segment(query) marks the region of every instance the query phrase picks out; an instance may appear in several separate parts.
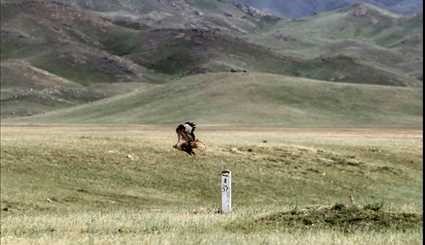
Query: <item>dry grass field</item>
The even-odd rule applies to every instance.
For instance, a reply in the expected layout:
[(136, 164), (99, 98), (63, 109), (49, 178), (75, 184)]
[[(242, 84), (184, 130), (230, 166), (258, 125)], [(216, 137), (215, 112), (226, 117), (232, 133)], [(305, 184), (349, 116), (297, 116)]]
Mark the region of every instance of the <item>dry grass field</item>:
[[(408, 129), (312, 129), (249, 127), (221, 125), (199, 125), (198, 136), (209, 148), (192, 158), (171, 148), (176, 140), (173, 126), (154, 126), (132, 125), (121, 126), (77, 125), (5, 125), (1, 126), (1, 244), (420, 244), (423, 238), (422, 227), (423, 208), (422, 197), (422, 130)], [(218, 214), (220, 199), (219, 173), (225, 168), (231, 169), (233, 174), (233, 213), (229, 215)]]

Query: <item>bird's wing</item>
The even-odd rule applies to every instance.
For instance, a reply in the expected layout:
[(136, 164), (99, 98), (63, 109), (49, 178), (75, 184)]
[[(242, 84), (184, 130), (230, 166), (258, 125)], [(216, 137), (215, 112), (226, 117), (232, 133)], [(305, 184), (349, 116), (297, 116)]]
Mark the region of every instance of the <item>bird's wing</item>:
[(187, 124), (193, 127), (196, 127), (196, 124), (193, 122), (189, 121), (184, 124)]
[(193, 122), (187, 121), (189, 122), (187, 122), (184, 124), (186, 129), (189, 130), (188, 133), (193, 133), (196, 128), (196, 124)]
[(187, 133), (187, 129), (186, 129), (185, 125), (180, 124), (176, 129), (177, 137), (178, 142), (177, 143), (189, 142), (190, 140), (189, 133)]
[(177, 139), (177, 144), (181, 142), (184, 138), (184, 134), (185, 128), (181, 123), (180, 125), (178, 125), (176, 129)]
[(184, 124), (185, 132), (189, 134), (192, 133), (193, 129), (194, 130), (192, 126), (188, 124)]
[(193, 141), (195, 140), (195, 136), (194, 132), (196, 128), (196, 124), (192, 122), (187, 122), (184, 124), (186, 135), (187, 133), (188, 139), (189, 141)]

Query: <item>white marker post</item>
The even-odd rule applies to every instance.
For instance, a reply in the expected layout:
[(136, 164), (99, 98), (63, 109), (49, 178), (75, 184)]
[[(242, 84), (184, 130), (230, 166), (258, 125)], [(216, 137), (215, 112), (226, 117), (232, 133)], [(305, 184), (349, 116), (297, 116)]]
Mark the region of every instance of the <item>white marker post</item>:
[(225, 170), (223, 171), (222, 172), (221, 181), (222, 203), (221, 212), (224, 214), (230, 213), (232, 208), (231, 203), (231, 171), (229, 170)]

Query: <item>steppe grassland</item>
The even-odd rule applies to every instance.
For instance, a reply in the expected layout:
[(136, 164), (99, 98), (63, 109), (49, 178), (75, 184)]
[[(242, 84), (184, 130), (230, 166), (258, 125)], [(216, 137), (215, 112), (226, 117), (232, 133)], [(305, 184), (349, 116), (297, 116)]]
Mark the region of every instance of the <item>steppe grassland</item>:
[[(422, 214), (422, 131), (411, 129), (295, 129), (225, 126), (201, 126), (197, 135), (208, 145), (207, 151), (192, 159), (170, 147), (175, 143), (174, 126), (103, 126), (83, 125), (29, 126), (9, 125), (1, 128), (1, 228), (2, 244), (82, 244), (135, 244), (257, 244), (262, 243), (281, 244), (419, 244), (423, 235), (419, 229), (357, 232), (349, 233), (331, 229), (307, 229), (288, 232), (270, 227), (247, 232), (233, 225), (248, 223), (265, 215), (312, 206), (331, 206), (337, 203), (349, 204), (349, 195), (353, 195), (356, 206), (383, 201), (385, 211)], [(223, 168), (232, 169), (234, 177), (234, 211), (232, 215), (224, 216), (216, 213), (220, 201), (219, 174)]]

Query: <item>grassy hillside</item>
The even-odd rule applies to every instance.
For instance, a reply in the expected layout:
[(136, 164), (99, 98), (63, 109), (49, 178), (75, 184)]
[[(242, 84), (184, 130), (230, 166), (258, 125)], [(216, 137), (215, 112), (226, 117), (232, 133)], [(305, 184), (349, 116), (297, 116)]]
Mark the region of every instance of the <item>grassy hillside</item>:
[(409, 34), (416, 34), (420, 32), (422, 23), (413, 19), (416, 17), (403, 17), (389, 12), (374, 6), (365, 4), (362, 4), (334, 11), (322, 13), (318, 15), (298, 20), (290, 21), (282, 21), (270, 30), (272, 32), (280, 31), (295, 38), (303, 36), (310, 37), (305, 41), (329, 41), (343, 39), (350, 39), (361, 40), (367, 42), (374, 42), (380, 44), (386, 44), (378, 38), (384, 36), (393, 38), (385, 41), (391, 42), (395, 39), (400, 38)]
[[(308, 130), (269, 128), (255, 129), (216, 127), (210, 128), (200, 124), (198, 135), (208, 146), (207, 151), (193, 158), (171, 148), (175, 140), (174, 127), (146, 127), (140, 126), (108, 127), (67, 126), (1, 127), (1, 188), (2, 244), (19, 243), (65, 244), (86, 243), (133, 243), (162, 244), (166, 243), (203, 244), (231, 243), (236, 244), (257, 244), (265, 241), (277, 242), (327, 244), (334, 242), (349, 244), (418, 244), (422, 236), (422, 195), (421, 132), (413, 130)], [(225, 168), (231, 169), (233, 178), (233, 215), (216, 214), (220, 204), (219, 174)], [(284, 218), (291, 214), (294, 223), (288, 224)], [(344, 231), (344, 224), (351, 224), (351, 229)], [(369, 208), (355, 211), (357, 206)]]
[(314, 15), (321, 12), (334, 10), (340, 8), (349, 6), (360, 2), (373, 4), (397, 13), (408, 14), (414, 14), (423, 8), (423, 4), (422, 0), (305, 0), (291, 1), (255, 0), (243, 0), (259, 8), (264, 8), (269, 10), (273, 10), (276, 14), (281, 14), (285, 16), (296, 18)]
[[(328, 57), (302, 59), (276, 53), (260, 45), (252, 44), (241, 38), (215, 31), (199, 29), (186, 30), (182, 29), (156, 29), (133, 33), (123, 33), (119, 35), (111, 35), (105, 42), (106, 48), (114, 54), (123, 56), (143, 66), (162, 73), (177, 76), (181, 76), (200, 73), (228, 71), (234, 70), (239, 71), (245, 70), (249, 71), (291, 75), (330, 81), (389, 85), (400, 86), (419, 86), (420, 82), (413, 77), (390, 70), (384, 67), (375, 66), (364, 62), (361, 58), (353, 57), (344, 54), (339, 56), (331, 51)], [(395, 61), (390, 60), (391, 64)]]
[(277, 52), (304, 57), (316, 58), (322, 56), (335, 56), (342, 55), (354, 58), (365, 65), (378, 70), (382, 69), (399, 74), (409, 75), (411, 79), (415, 79), (417, 75), (423, 73), (422, 67), (423, 59), (422, 55), (423, 45), (423, 27), (421, 14), (413, 17), (402, 17), (370, 5), (363, 4), (340, 10), (321, 14), (300, 20), (290, 21), (284, 20), (261, 32), (249, 35), (248, 38), (256, 43), (270, 47)]
[(205, 123), (268, 124), (290, 126), (312, 126), (316, 127), (327, 126), (401, 126), (420, 127), (422, 119), (422, 93), (416, 88), (406, 88), (366, 85), (340, 84), (275, 75), (251, 73), (234, 74), (228, 73), (211, 74), (191, 76), (165, 85), (143, 90), (82, 106), (24, 119), (29, 122), (104, 123), (174, 123), (178, 121), (190, 119)]
[(129, 92), (137, 88), (151, 86), (150, 84), (143, 84), (136, 82), (114, 82), (113, 84), (105, 82), (84, 85), (64, 78), (42, 69), (35, 67), (28, 62), (17, 60), (9, 60), (1, 63), (1, 77), (0, 81), (1, 89), (1, 94), (0, 98), (1, 106), (1, 114), (2, 118), (33, 115), (53, 110), (82, 104), (120, 94)]
[(165, 77), (154, 73), (128, 60), (123, 59), (104, 50), (101, 41), (106, 32), (112, 34), (124, 29), (96, 15), (57, 3), (34, 1), (25, 1), (1, 2), (2, 15), (1, 32), (1, 101), (2, 105), (1, 112), (2, 118), (7, 117), (26, 116), (89, 102), (96, 100), (131, 91), (136, 88), (156, 82), (157, 77), (166, 80)]
[(136, 1), (116, 0), (96, 0), (92, 1), (78, 0), (60, 0), (56, 2), (62, 2), (68, 5), (77, 6), (83, 9), (94, 11), (110, 19), (117, 21), (124, 21), (128, 23), (139, 24), (156, 28), (198, 28), (205, 27), (213, 29), (219, 29), (231, 32), (243, 33), (251, 31), (261, 24), (262, 20), (261, 17), (251, 16), (235, 6), (232, 1), (226, 0), (184, 0), (171, 1), (167, 0), (163, 1), (153, 0)]
[(293, 73), (294, 67), (301, 62), (291, 57), (284, 57), (275, 54), (263, 47), (249, 43), (242, 39), (215, 30), (195, 29), (152, 29), (136, 33), (132, 32), (124, 32), (118, 35), (110, 35), (104, 42), (105, 48), (114, 54), (127, 58), (138, 64), (161, 73), (167, 74), (179, 77), (190, 74), (223, 71), (238, 70), (240, 71), (244, 69), (267, 72), (282, 73), (286, 72)]
[[(114, 18), (64, 5), (53, 3), (48, 4), (35, 1), (25, 1), (21, 3), (2, 3), (2, 11), (6, 13), (2, 27), (2, 59), (27, 59), (35, 66), (65, 78), (85, 85), (102, 82), (108, 83), (138, 81), (157, 81), (158, 73), (181, 76), (190, 73), (197, 73), (209, 71), (228, 71), (232, 69), (250, 69), (266, 72), (291, 72), (290, 68), (285, 70), (286, 65), (296, 63), (289, 57), (285, 59), (261, 47), (249, 43), (216, 27), (228, 25), (219, 23), (213, 24), (203, 23), (189, 27), (184, 25), (180, 27), (176, 26), (172, 28), (162, 26), (147, 27), (144, 20), (140, 20), (141, 26), (137, 25), (139, 20), (118, 21)], [(223, 10), (217, 9), (211, 12), (218, 12)], [(240, 15), (234, 18), (239, 19)]]
[(16, 61), (1, 62), (1, 77), (0, 81), (1, 87), (1, 113), (2, 117), (15, 116), (24, 116), (36, 114), (44, 111), (51, 110), (88, 102), (95, 98), (101, 99), (105, 97), (104, 95), (91, 91), (77, 83), (70, 81), (41, 69), (35, 67), (26, 62)]
[(33, 65), (69, 80), (86, 85), (99, 82), (122, 82), (148, 80), (143, 75), (147, 71), (131, 62), (114, 56), (103, 49), (101, 41), (105, 35), (112, 35), (122, 29), (109, 21), (88, 12), (56, 3), (33, 1), (25, 1), (21, 3), (2, 3), (2, 12), (6, 13), (2, 23), (1, 42), (2, 47), (1, 57), (3, 62), (9, 59), (24, 59)]

